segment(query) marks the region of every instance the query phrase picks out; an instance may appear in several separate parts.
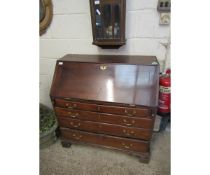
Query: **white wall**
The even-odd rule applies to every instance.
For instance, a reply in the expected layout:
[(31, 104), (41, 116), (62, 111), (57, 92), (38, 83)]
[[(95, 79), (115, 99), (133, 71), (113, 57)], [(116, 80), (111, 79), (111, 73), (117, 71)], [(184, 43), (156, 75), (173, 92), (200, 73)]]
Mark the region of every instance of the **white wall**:
[(62, 57), (66, 54), (72, 53), (79, 54), (119, 54), (142, 55), (156, 55), (161, 65), (161, 70), (164, 69), (166, 54), (167, 56), (166, 66), (170, 66), (170, 49), (167, 53), (165, 48), (161, 43), (165, 44), (169, 42), (170, 32), (170, 26), (159, 26), (159, 14), (157, 10), (157, 0), (127, 0), (126, 9), (126, 45), (123, 46), (116, 50), (106, 49), (102, 49), (92, 44), (92, 34), (90, 13), (89, 0), (53, 0), (53, 19), (51, 24), (46, 33), (40, 37), (40, 101), (46, 105), (51, 106), (49, 95), (49, 92), (53, 75), (55, 64), (57, 59)]

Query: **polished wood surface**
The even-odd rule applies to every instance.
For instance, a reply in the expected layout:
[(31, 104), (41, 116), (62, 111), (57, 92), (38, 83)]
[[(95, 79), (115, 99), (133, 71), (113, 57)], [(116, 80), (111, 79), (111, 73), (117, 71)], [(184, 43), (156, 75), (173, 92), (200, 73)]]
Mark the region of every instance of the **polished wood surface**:
[(71, 143), (85, 143), (120, 150), (137, 155), (141, 161), (149, 162), (150, 151), (150, 142), (152, 135), (154, 120), (157, 110), (158, 85), (159, 75), (159, 65), (156, 58), (151, 56), (119, 56), (73, 55), (68, 55), (57, 61), (51, 89), (50, 95), (60, 128), (62, 144), (65, 147), (70, 147)]
[(86, 111), (71, 109), (67, 109), (56, 107), (55, 108), (56, 115), (60, 117), (75, 118), (88, 121), (93, 121), (100, 122), (104, 123), (115, 124), (132, 127), (137, 127), (141, 128), (150, 129), (153, 127), (153, 122), (152, 118), (144, 118), (134, 117), (119, 115), (110, 114), (106, 113), (102, 113)]
[(67, 61), (74, 62), (91, 63), (112, 63), (129, 64), (129, 65), (132, 64), (137, 65), (135, 64), (144, 65), (154, 65), (152, 66), (158, 65), (158, 62), (156, 57), (154, 56), (148, 56), (130, 55), (92, 55), (74, 54), (68, 54), (66, 55), (57, 61)]
[(147, 108), (133, 108), (123, 107), (109, 106), (103, 105), (99, 105), (99, 107), (98, 107), (100, 112), (105, 113), (120, 114), (129, 116), (142, 117), (149, 117), (150, 115), (150, 110)]
[[(51, 96), (63, 98), (67, 97), (71, 98), (91, 100), (93, 99), (97, 101), (131, 104), (145, 106), (150, 106), (157, 107), (157, 101), (158, 97), (157, 93), (158, 85), (158, 80), (159, 66), (150, 64), (149, 66), (141, 65), (136, 65), (121, 63), (107, 63), (107, 64), (82, 62), (81, 59), (77, 62), (70, 59), (69, 61), (58, 61), (56, 65), (58, 74), (53, 82), (54, 89), (51, 89)], [(112, 59), (109, 56), (108, 59)], [(83, 56), (83, 61), (85, 58)]]
[(133, 138), (146, 140), (150, 140), (152, 135), (152, 130), (140, 128), (123, 126), (110, 124), (104, 123), (95, 122), (89, 121), (83, 121), (78, 119), (66, 118), (58, 117), (59, 126), (64, 127), (86, 131), (97, 133), (101, 133), (110, 135), (115, 136), (119, 136)]
[(74, 130), (65, 128), (61, 128), (61, 133), (64, 140), (67, 139), (69, 139), (78, 142), (82, 142), (89, 143), (97, 145), (101, 145), (109, 147), (113, 147), (124, 150), (127, 150), (139, 152), (148, 152), (149, 150), (149, 142), (147, 141), (145, 141), (130, 139), (118, 137), (110, 136), (99, 134), (90, 133), (82, 131)]
[(134, 106), (135, 107), (120, 106), (106, 105), (87, 103), (89, 102), (80, 102), (73, 100), (70, 101), (61, 99), (55, 99), (55, 102), (56, 106), (71, 109), (79, 109), (83, 110), (94, 111), (103, 113), (107, 113), (123, 115), (136, 117), (151, 118), (151, 109), (145, 107), (137, 108)]
[(93, 111), (97, 111), (98, 109), (98, 105), (96, 104), (86, 103), (88, 102), (84, 103), (83, 101), (83, 103), (76, 101), (69, 101), (61, 99), (55, 99), (56, 106), (63, 107), (70, 109), (79, 109)]

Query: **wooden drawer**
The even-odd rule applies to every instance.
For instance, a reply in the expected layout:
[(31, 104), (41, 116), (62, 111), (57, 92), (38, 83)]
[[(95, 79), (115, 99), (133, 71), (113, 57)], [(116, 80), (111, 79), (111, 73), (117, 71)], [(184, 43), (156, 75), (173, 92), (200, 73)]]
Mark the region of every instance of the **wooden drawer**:
[(59, 125), (62, 127), (66, 127), (74, 129), (78, 129), (80, 130), (98, 133), (100, 133), (118, 136), (133, 138), (146, 140), (150, 140), (152, 135), (152, 130), (137, 128), (128, 127), (117, 125), (101, 123), (88, 121), (82, 121), (77, 119), (65, 118), (60, 118), (62, 117), (58, 118)]
[(56, 99), (55, 102), (55, 106), (64, 107), (64, 108), (73, 109), (79, 109), (93, 111), (97, 111), (97, 106), (99, 105), (89, 103), (77, 102), (73, 101), (69, 101), (61, 99)]
[(152, 129), (154, 124), (152, 123), (154, 122), (153, 119), (147, 118), (141, 118), (135, 117), (123, 116), (112, 114), (106, 114), (102, 113), (98, 115), (100, 115), (100, 122), (113, 124), (126, 126), (131, 127), (135, 127), (147, 129)]
[(63, 108), (55, 107), (55, 111), (57, 116), (60, 117), (58, 116), (65, 117), (76, 118), (86, 120), (95, 121), (99, 121), (99, 116), (97, 112), (84, 111), (80, 110), (68, 109)]
[(137, 117), (151, 118), (151, 114), (149, 109), (147, 108), (140, 108), (132, 107), (134, 108), (125, 107), (109, 106), (103, 105), (99, 105), (98, 110), (103, 113), (107, 113), (123, 115)]
[(105, 105), (101, 105), (89, 103), (73, 101), (69, 101), (61, 99), (56, 99), (55, 102), (55, 106), (62, 107), (70, 109), (78, 109), (92, 111), (104, 113), (116, 114), (120, 115), (124, 115), (134, 117), (152, 118), (151, 117), (151, 113), (150, 109), (142, 107), (143, 108), (135, 107), (124, 107)]
[(139, 141), (141, 140), (122, 138), (118, 137), (108, 136), (101, 134), (88, 133), (83, 131), (74, 130), (65, 128), (60, 128), (63, 140), (70, 140), (74, 142), (80, 142), (103, 146), (107, 147), (114, 148), (122, 150), (126, 150), (131, 151), (140, 152), (144, 153), (149, 152), (149, 142), (147, 141)]
[(143, 128), (148, 129), (152, 129), (153, 127), (153, 120), (148, 118), (142, 118), (136, 117), (124, 116), (112, 114), (101, 113), (86, 111), (77, 110), (73, 110), (56, 107), (55, 106), (55, 111), (57, 116), (75, 118), (83, 120), (93, 121), (105, 123), (120, 125), (126, 126)]

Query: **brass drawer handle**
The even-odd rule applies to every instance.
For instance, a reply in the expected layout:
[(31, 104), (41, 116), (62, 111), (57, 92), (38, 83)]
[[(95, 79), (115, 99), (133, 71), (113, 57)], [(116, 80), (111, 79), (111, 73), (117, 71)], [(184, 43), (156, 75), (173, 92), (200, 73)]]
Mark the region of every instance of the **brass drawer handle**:
[(134, 145), (132, 144), (127, 145), (124, 143), (121, 144), (125, 147), (124, 148), (128, 149), (132, 147)]
[(76, 126), (74, 123), (75, 122), (70, 122), (70, 125), (76, 128), (77, 128), (82, 124), (78, 123)]
[(126, 113), (124, 114), (127, 114), (129, 116), (134, 116), (136, 114), (136, 110), (133, 110), (132, 113), (128, 113), (128, 110), (126, 108), (124, 112)]
[(73, 104), (72, 106), (68, 106), (71, 104), (67, 103), (65, 105), (68, 109), (72, 109), (77, 108), (77, 104)]
[(76, 113), (74, 114), (70, 112), (67, 113), (71, 116), (69, 117), (76, 118), (79, 114), (80, 113)]
[(76, 136), (76, 134), (73, 134), (73, 136), (76, 140), (80, 140), (82, 137), (82, 135)]
[(133, 130), (129, 131), (130, 130), (123, 129), (123, 133), (128, 136), (133, 135), (131, 134), (135, 134), (135, 132)]
[(100, 65), (100, 70), (106, 70), (107, 69), (107, 65)]
[(124, 124), (128, 126), (132, 126), (135, 122), (135, 120), (131, 120), (133, 121), (131, 123), (127, 123), (127, 120), (125, 119), (123, 119)]
[(128, 112), (125, 108), (125, 111), (126, 115), (131, 116), (133, 115), (129, 113)]

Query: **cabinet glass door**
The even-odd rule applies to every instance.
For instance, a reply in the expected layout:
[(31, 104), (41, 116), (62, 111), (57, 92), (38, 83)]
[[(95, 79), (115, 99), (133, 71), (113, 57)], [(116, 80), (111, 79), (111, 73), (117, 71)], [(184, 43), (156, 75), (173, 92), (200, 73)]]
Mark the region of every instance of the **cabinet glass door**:
[(96, 38), (103, 38), (103, 28), (101, 14), (102, 16), (101, 12), (100, 1), (98, 0), (99, 1), (95, 1), (95, 13), (96, 27)]
[(113, 6), (114, 12), (114, 38), (120, 38), (120, 8), (118, 4), (116, 4)]
[(113, 38), (113, 34), (112, 17), (111, 19), (112, 15), (112, 9), (110, 4), (104, 4), (102, 7), (102, 15), (103, 21), (104, 27), (103, 25), (104, 29), (103, 27), (104, 31), (103, 31), (104, 33), (104, 38), (108, 39), (109, 38)]
[(96, 26), (95, 24), (96, 30), (96, 39), (103, 39), (107, 40), (112, 39), (120, 39), (120, 8), (119, 4), (113, 3), (109, 3), (105, 1), (107, 0), (100, 0), (102, 1), (97, 0), (96, 2), (95, 0), (95, 20)]

